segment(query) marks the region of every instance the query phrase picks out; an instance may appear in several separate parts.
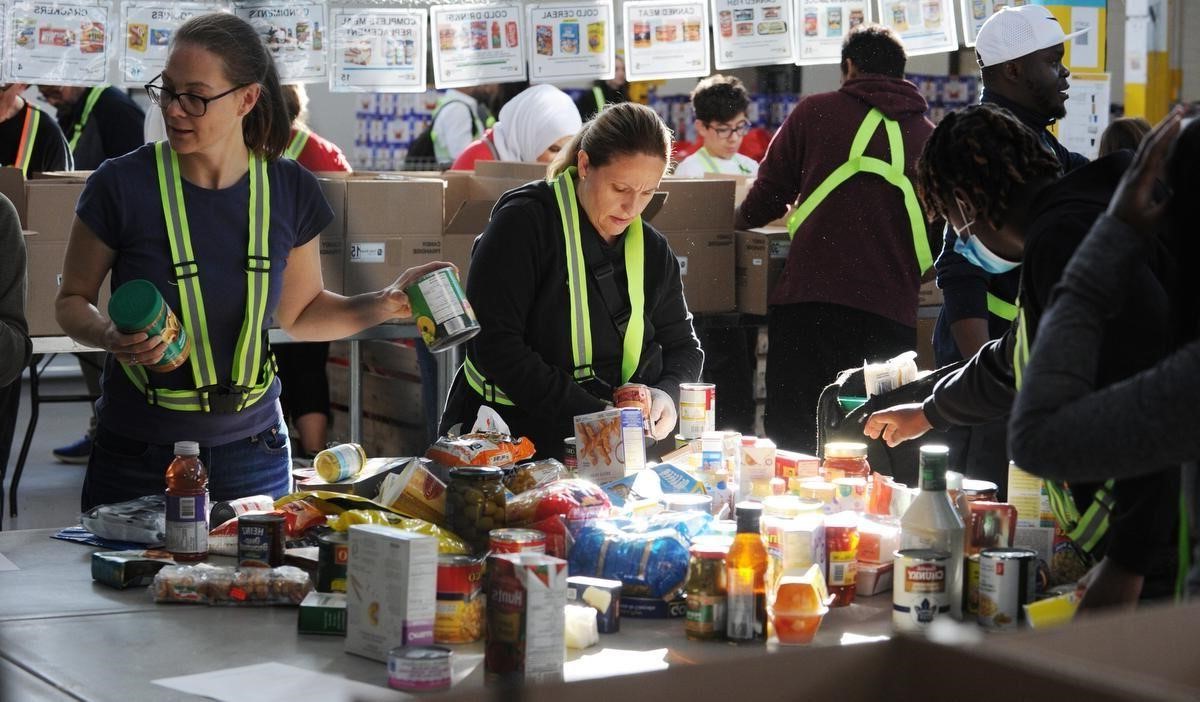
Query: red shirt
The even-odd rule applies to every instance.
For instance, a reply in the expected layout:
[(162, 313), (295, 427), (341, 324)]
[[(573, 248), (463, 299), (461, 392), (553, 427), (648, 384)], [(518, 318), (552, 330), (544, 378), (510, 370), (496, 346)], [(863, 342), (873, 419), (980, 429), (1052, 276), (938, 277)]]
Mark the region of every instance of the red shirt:
[(472, 142), (455, 160), (450, 170), (463, 171), (474, 171), (476, 161), (488, 161), (497, 160), (497, 155), (493, 142), (493, 130), (488, 128), (482, 137)]
[[(342, 151), (337, 145), (310, 131), (309, 137), (297, 160), (302, 166), (313, 172), (352, 172), (353, 168)], [(294, 128), (291, 133), (295, 136), (296, 131)]]

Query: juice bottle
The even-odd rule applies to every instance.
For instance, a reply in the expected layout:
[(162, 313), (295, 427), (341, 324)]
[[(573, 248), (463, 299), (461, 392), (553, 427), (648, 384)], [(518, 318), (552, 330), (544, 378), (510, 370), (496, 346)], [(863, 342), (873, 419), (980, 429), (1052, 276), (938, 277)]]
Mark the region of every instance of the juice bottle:
[(175, 457), (166, 470), (166, 548), (176, 561), (184, 562), (204, 560), (208, 554), (208, 471), (200, 460), (198, 443), (190, 441), (175, 442)]
[(726, 557), (727, 627), (726, 633), (729, 640), (747, 642), (765, 640), (766, 626), (766, 603), (765, 580), (767, 565), (767, 554), (760, 531), (760, 525), (763, 507), (760, 503), (741, 502), (736, 505), (737, 533)]

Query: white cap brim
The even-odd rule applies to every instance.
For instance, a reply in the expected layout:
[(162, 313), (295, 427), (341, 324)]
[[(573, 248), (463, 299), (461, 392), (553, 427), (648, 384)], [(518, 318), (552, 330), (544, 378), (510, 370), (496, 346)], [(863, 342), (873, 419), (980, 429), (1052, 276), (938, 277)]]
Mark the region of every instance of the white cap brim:
[(1080, 30), (1065, 35), (1063, 39), (1063, 43), (1071, 41), (1075, 38), (1083, 35), (1089, 33), (1092, 28), (1090, 25)]

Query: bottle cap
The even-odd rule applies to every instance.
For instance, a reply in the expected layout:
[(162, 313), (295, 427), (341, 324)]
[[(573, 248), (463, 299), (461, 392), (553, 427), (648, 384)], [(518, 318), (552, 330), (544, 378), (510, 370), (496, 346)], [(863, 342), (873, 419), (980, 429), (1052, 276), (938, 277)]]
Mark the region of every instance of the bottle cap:
[(825, 449), (825, 458), (857, 458), (866, 457), (868, 452), (867, 445), (862, 443), (841, 443), (836, 442), (826, 444)]
[(142, 331), (158, 318), (164, 301), (154, 284), (145, 279), (134, 279), (123, 284), (113, 293), (108, 306), (109, 315), (118, 329), (127, 332)]
[(181, 456), (199, 456), (199, 449), (198, 442), (192, 441), (177, 441), (174, 445), (175, 454)]

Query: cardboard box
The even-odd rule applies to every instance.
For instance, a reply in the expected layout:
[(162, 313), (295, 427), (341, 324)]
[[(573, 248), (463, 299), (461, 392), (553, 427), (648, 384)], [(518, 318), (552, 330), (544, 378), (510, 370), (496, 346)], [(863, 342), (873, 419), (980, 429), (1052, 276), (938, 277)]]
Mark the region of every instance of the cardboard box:
[[(362, 419), (362, 429), (359, 442), (369, 455), (384, 456), (413, 456), (423, 454), (430, 443), (424, 427), (400, 424), (387, 419), (366, 415)], [(329, 433), (330, 441), (344, 443), (349, 441), (349, 415), (345, 406), (334, 405), (332, 409), (332, 421)]]
[(345, 651), (386, 663), (390, 649), (399, 646), (432, 644), (436, 604), (436, 579), (438, 543), (436, 538), (378, 525), (352, 525), (349, 531), (349, 559), (347, 581), (347, 618)]
[(922, 284), (919, 290), (918, 304), (922, 307), (937, 307), (942, 305), (944, 300), (942, 291), (933, 279)]
[(352, 236), (345, 243), (347, 253), (345, 267), (344, 294), (353, 295), (379, 290), (393, 283), (406, 269), (433, 261), (443, 260), (443, 244), (440, 234), (434, 233), (420, 236), (382, 237), (375, 238)]
[(490, 681), (543, 683), (561, 681), (565, 659), (565, 613), (568, 570), (566, 561), (537, 553), (495, 554), (488, 559), (487, 612), (488, 622), (484, 664), (486, 678)]
[(458, 267), (460, 279), (465, 282), (469, 274), (470, 259), (476, 238), (486, 230), (495, 201), (481, 200), (469, 200), (462, 203), (446, 227), (443, 239), (443, 254), (449, 262), (453, 263)]
[(735, 278), (734, 273), (736, 257), (733, 232), (735, 183), (727, 179), (668, 179), (661, 181), (659, 189), (668, 195), (658, 212), (647, 211), (643, 216), (665, 235), (680, 263), (685, 295), (690, 311), (703, 313), (734, 311), (736, 307)]
[[(362, 408), (365, 413), (402, 424), (421, 425), (425, 419), (422, 403), (422, 386), (418, 378), (391, 377), (364, 370), (361, 384)], [(330, 390), (330, 399), (333, 404), (348, 407), (350, 403), (349, 368), (331, 362), (327, 367)]]
[(790, 249), (790, 240), (785, 229), (777, 227), (765, 227), (736, 233), (736, 256), (735, 271), (737, 311), (747, 314), (766, 315), (769, 310), (769, 297), (784, 269)]
[[(55, 305), (62, 278), (62, 266), (67, 244), (67, 240), (43, 237), (40, 232), (24, 231), (24, 238), (27, 257), (27, 293), (25, 311), (30, 336), (65, 336), (55, 317)], [(110, 291), (110, 276), (106, 276), (100, 287), (98, 302), (99, 309), (106, 314)]]
[(442, 231), (445, 183), (437, 178), (407, 178), (395, 179), (354, 177), (345, 181), (346, 239), (351, 240), (411, 235), (433, 237)]
[(327, 231), (319, 235), (319, 242), (320, 262), (324, 289), (335, 293), (342, 294), (344, 290), (345, 264), (345, 249), (344, 240)]
[[(359, 342), (360, 356), (360, 364), (364, 370), (390, 377), (400, 376), (415, 379), (420, 378), (420, 372), (414, 339), (397, 339), (393, 340), (364, 340)], [(343, 371), (347, 366), (349, 357), (349, 341), (331, 341), (329, 357), (330, 361), (342, 366)]]
[(346, 636), (347, 610), (346, 595), (342, 593), (325, 593), (313, 591), (309, 593), (299, 605), (298, 630), (300, 634), (312, 634)]
[[(84, 180), (63, 179), (29, 180), (26, 185), (26, 212), (24, 220), (28, 229), (36, 231), (48, 241), (67, 241), (75, 218), (75, 207), (84, 186)], [(157, 198), (152, 201), (153, 206), (159, 206)]]
[(477, 161), (474, 169), (476, 176), (522, 179), (526, 181), (546, 180), (548, 164), (535, 162), (491, 161)]

